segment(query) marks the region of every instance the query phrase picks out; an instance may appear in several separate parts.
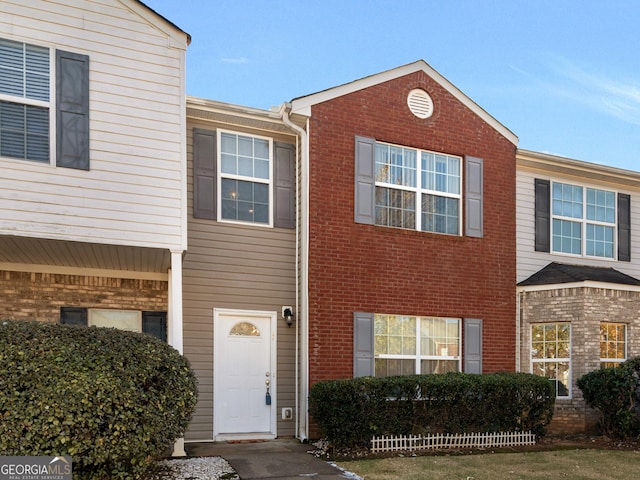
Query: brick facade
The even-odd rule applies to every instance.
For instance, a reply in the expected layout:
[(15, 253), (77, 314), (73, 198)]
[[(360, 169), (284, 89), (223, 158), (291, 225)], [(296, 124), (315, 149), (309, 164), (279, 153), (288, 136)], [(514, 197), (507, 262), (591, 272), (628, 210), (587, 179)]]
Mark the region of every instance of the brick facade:
[(79, 307), (130, 310), (167, 311), (168, 299), (168, 283), (164, 281), (127, 279), (74, 275), (4, 271), (0, 271), (0, 319), (34, 320), (58, 323), (60, 318), (60, 307), (70, 306)]
[(596, 426), (597, 418), (596, 413), (585, 405), (582, 393), (576, 384), (577, 379), (589, 372), (600, 368), (600, 321), (627, 324), (627, 359), (640, 355), (640, 338), (633, 334), (640, 326), (638, 315), (640, 308), (640, 292), (604, 288), (582, 287), (580, 288), (556, 288), (545, 290), (527, 291), (520, 293), (521, 328), (521, 363), (523, 371), (531, 372), (531, 324), (536, 323), (559, 322), (571, 322), (571, 399), (557, 399), (554, 416), (550, 429), (551, 433), (572, 433), (592, 430)]
[[(515, 202), (515, 146), (425, 73), (420, 71), (312, 106), (309, 143), (310, 183), (309, 322), (309, 367), (311, 384), (324, 379), (353, 377), (353, 312), (360, 311), (378, 313), (483, 319), (483, 371), (490, 372), (515, 369)], [(484, 238), (437, 234), (354, 223), (354, 140), (356, 135), (374, 138), (379, 141), (464, 157), (469, 155), (484, 158)], [(407, 106), (407, 95), (414, 87), (426, 90), (434, 101), (434, 116), (423, 120), (412, 115)]]

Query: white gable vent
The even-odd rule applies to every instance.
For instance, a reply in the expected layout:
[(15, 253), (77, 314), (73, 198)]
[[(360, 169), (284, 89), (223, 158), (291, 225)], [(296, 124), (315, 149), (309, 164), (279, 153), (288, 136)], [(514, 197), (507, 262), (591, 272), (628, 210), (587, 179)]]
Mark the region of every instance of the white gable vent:
[(433, 112), (433, 102), (428, 93), (421, 89), (414, 89), (409, 92), (407, 99), (407, 103), (411, 112), (417, 117), (421, 119), (429, 118)]

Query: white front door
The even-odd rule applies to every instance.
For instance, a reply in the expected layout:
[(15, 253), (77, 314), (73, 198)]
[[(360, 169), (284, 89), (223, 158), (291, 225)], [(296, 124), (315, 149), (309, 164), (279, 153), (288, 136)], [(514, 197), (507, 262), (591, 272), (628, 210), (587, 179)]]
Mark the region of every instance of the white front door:
[(214, 317), (214, 439), (219, 440), (238, 438), (275, 438), (275, 328), (276, 314), (271, 312), (239, 311), (215, 309)]

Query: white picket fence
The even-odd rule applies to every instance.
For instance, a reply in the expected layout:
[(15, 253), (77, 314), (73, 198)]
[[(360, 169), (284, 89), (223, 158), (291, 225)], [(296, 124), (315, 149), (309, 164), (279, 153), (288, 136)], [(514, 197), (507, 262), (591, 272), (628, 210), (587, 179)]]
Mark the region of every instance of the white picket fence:
[(440, 434), (422, 436), (388, 436), (374, 437), (371, 441), (371, 453), (433, 449), (460, 448), (495, 448), (515, 446), (532, 445), (536, 444), (536, 435), (530, 432), (499, 432), (495, 433)]

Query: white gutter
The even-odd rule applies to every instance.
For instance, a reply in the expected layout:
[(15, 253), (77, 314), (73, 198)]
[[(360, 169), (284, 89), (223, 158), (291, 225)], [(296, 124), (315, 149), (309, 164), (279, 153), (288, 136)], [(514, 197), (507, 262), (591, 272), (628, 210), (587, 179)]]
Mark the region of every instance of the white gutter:
[[(287, 126), (298, 133), (300, 137), (300, 168), (296, 167), (296, 175), (300, 180), (301, 191), (296, 193), (296, 214), (297, 218), (296, 235), (296, 312), (298, 319), (296, 326), (296, 408), (297, 438), (303, 442), (308, 439), (308, 410), (307, 406), (308, 390), (308, 245), (309, 238), (308, 217), (308, 198), (309, 186), (308, 163), (308, 136), (306, 130), (294, 124), (289, 117), (291, 110), (291, 104), (286, 103), (281, 106), (282, 120)], [(309, 124), (307, 119), (307, 130)]]

